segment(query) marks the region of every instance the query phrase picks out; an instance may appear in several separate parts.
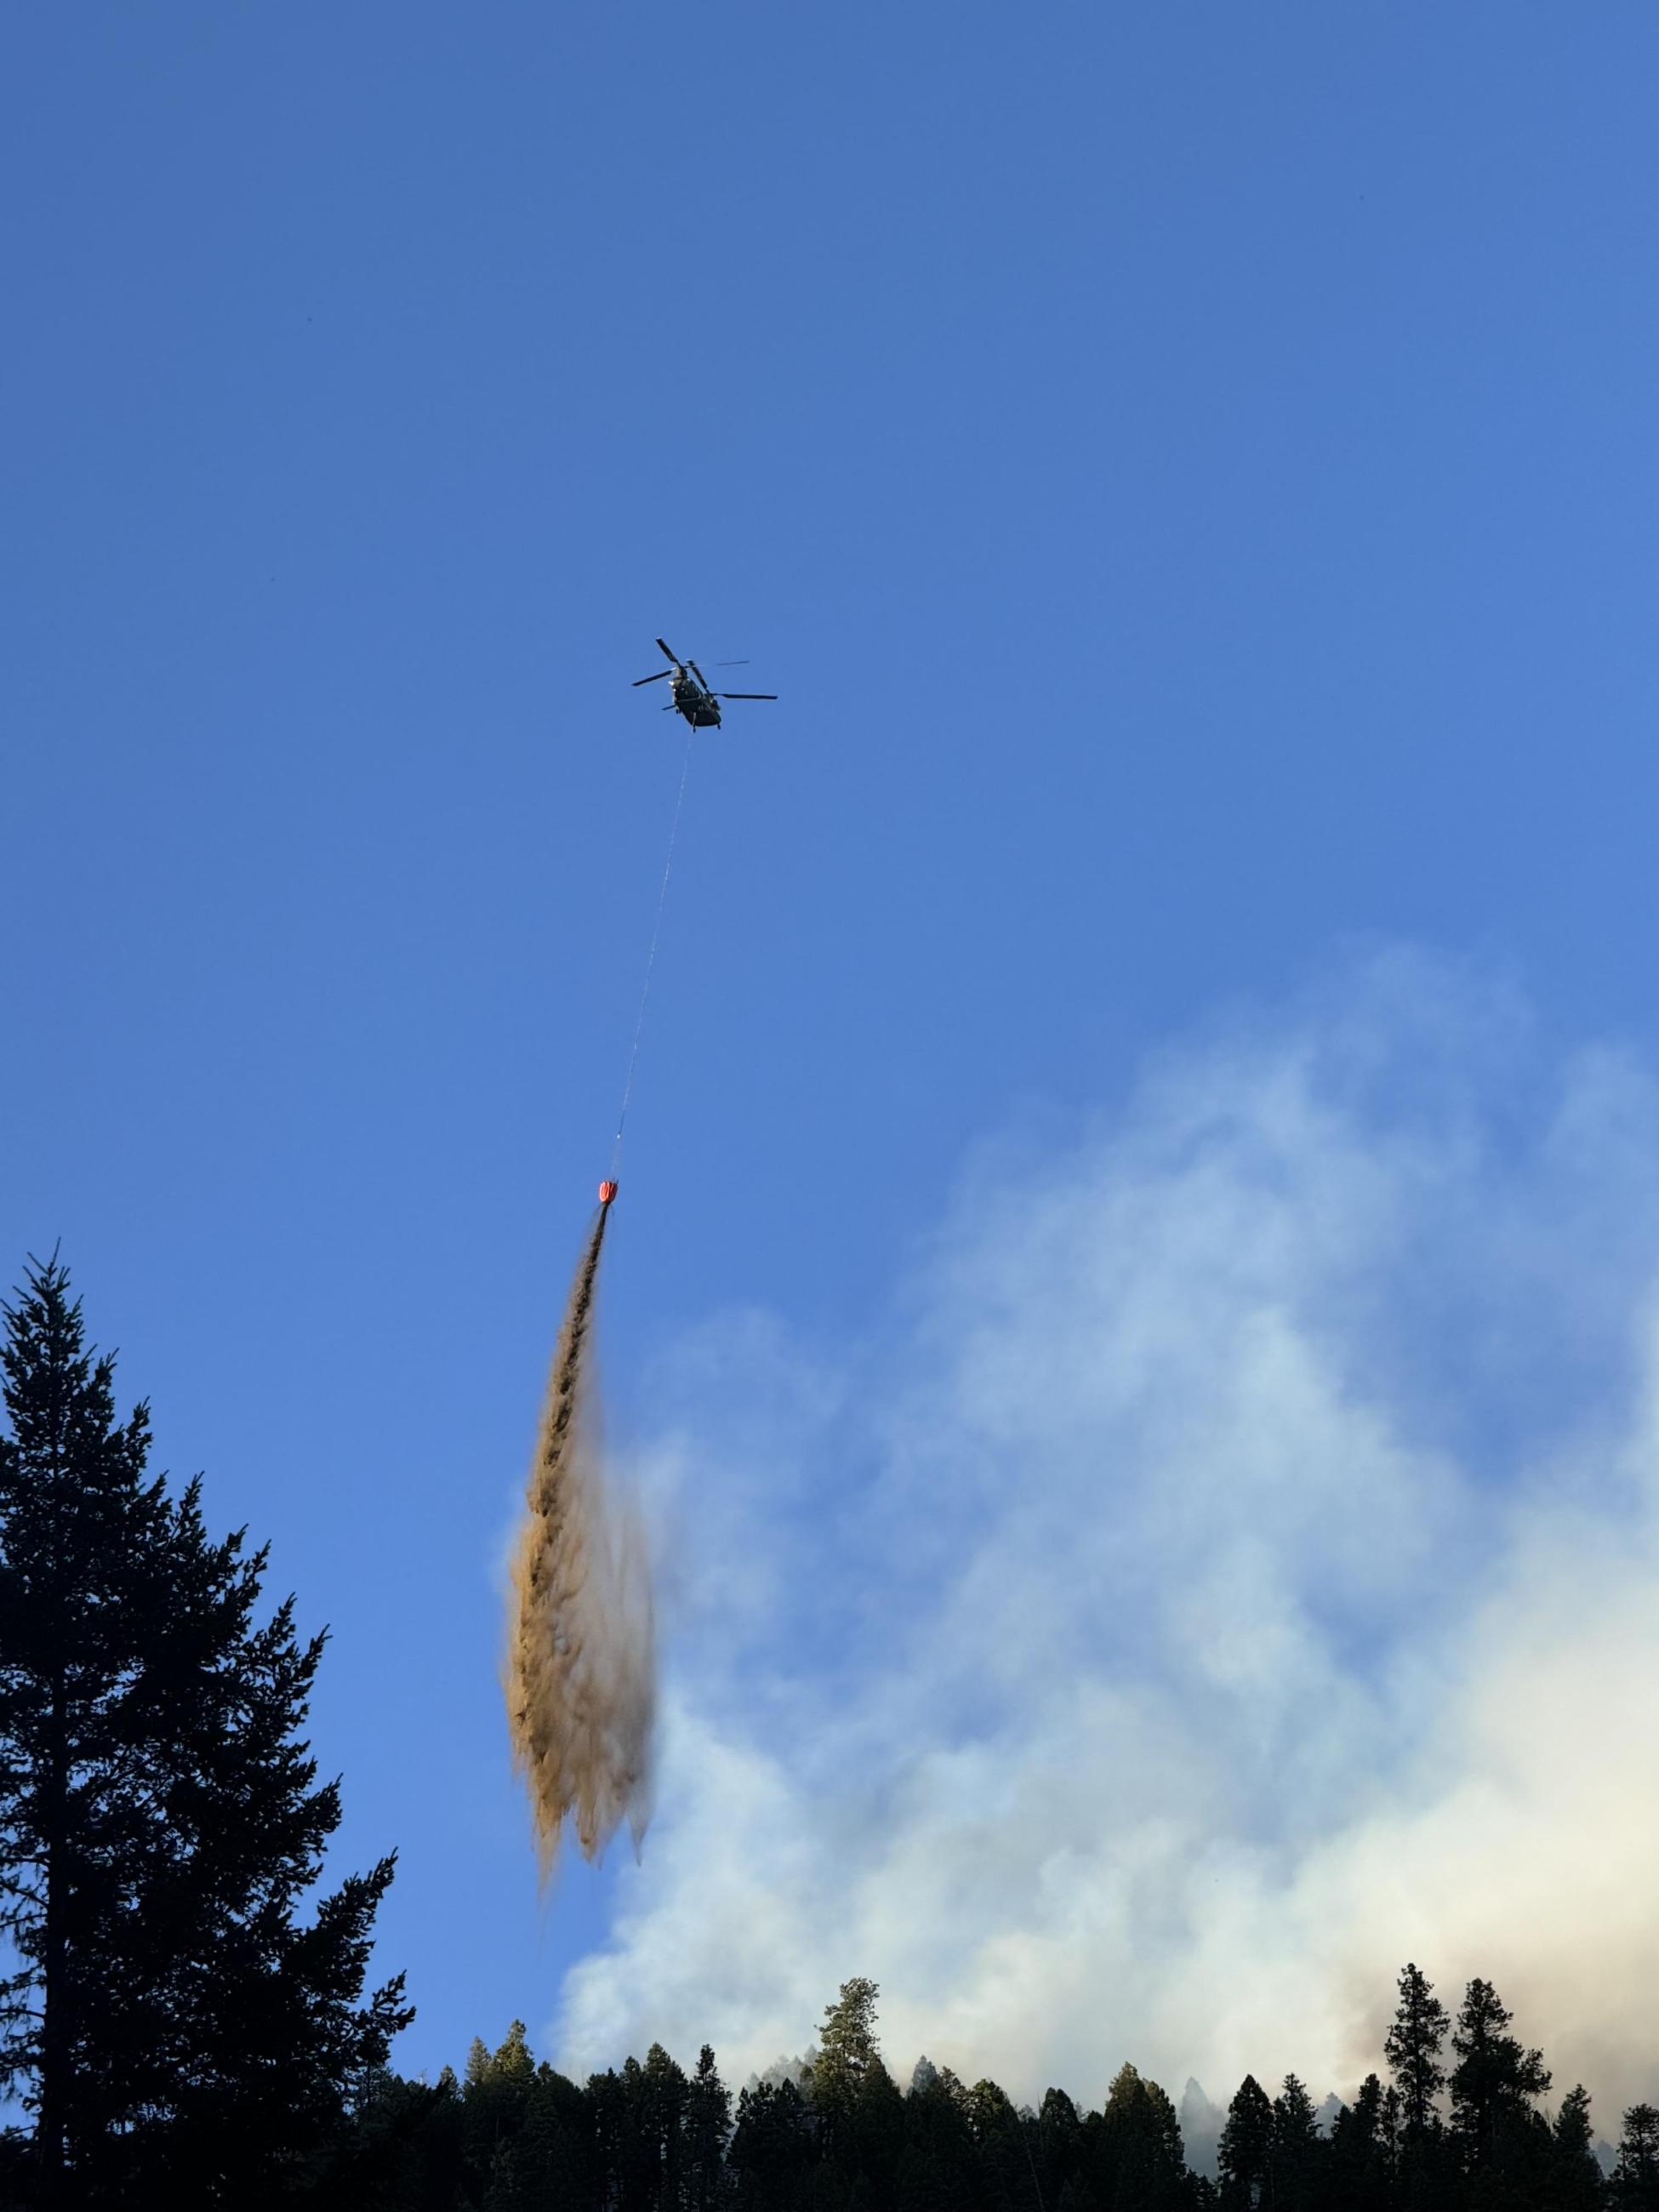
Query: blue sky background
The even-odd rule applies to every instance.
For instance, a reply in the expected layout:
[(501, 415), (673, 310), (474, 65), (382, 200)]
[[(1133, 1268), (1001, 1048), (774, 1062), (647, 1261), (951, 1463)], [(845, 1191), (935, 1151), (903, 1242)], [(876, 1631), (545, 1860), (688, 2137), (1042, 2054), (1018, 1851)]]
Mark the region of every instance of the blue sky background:
[(315, 1740), (345, 1778), (351, 1852), (403, 1851), (382, 1947), (422, 2008), (403, 2061), (430, 2065), (548, 2008), (560, 1976), (607, 1928), (617, 1875), (574, 1871), (543, 1912), (498, 1711), (495, 1567), (532, 1429), (542, 1362), (614, 1116), (680, 754), (647, 673), (653, 634), (781, 697), (698, 748), (631, 1128), (605, 1316), (613, 1420), (624, 1441), (662, 1417), (647, 1382), (711, 1314), (752, 1304), (833, 1355), (925, 1243), (982, 1137), (1067, 1132), (1126, 1096), (1146, 1056), (1243, 994), (1274, 1000), (1356, 940), (1411, 939), (1518, 974), (1551, 1032), (1654, 1050), (1659, 144), (1651, 125), (1659, 23), (1642, 7), (1254, 6), (449, 8), (374, 4), (10, 11), (0, 33), (4, 797), (1, 1254), (63, 1245), (127, 1387), (153, 1397), (165, 1463), (208, 1471), (210, 1510), (273, 1540), (275, 1581), (334, 1630)]

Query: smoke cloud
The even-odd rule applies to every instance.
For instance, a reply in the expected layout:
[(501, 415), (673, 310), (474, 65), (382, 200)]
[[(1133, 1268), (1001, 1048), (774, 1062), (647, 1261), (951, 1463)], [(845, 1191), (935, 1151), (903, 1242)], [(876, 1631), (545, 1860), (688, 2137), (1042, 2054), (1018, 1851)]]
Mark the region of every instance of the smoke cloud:
[(596, 1435), (590, 1374), (594, 1301), (609, 1208), (602, 1206), (574, 1277), (552, 1359), (521, 1525), (513, 1551), (505, 1687), (514, 1760), (528, 1790), (542, 1877), (550, 1873), (568, 1822), (590, 1862), (599, 1856), (623, 1819), (629, 1820), (637, 1848), (647, 1818), (649, 1758), (655, 1702), (655, 1670), (650, 1590), (641, 1533), (634, 1512), (621, 1509), (607, 1487)]
[(824, 1352), (752, 1313), (711, 1321), (659, 1376), (653, 1520), (695, 1498), (680, 1529), (659, 1825), (650, 1864), (622, 1872), (610, 1941), (569, 1972), (550, 2042), (576, 2072), (647, 2046), (715, 2045), (730, 2078), (796, 2048), (848, 1974), (878, 1979), (889, 2057), (901, 2075), (919, 2052), (1030, 2097), (1052, 2081), (1096, 2102), (1125, 2057), (1178, 2092), (1191, 2074), (1224, 2102), (1247, 2069), (1348, 2094), (1379, 2058), (1399, 1966), (1414, 1958), (1454, 2002), (1472, 1974), (1492, 1978), (1565, 2087), (1582, 2075), (1608, 2130), (1619, 2103), (1654, 2095), (1650, 1995), (1659, 1975), (1659, 1085), (1613, 1048), (1561, 1050), (1503, 984), (1422, 957), (1389, 955), (1346, 970), (1287, 1012), (1236, 1016), (1156, 1063), (1118, 1111), (1062, 1144), (1006, 1144), (976, 1161), (927, 1255), (860, 1340)]

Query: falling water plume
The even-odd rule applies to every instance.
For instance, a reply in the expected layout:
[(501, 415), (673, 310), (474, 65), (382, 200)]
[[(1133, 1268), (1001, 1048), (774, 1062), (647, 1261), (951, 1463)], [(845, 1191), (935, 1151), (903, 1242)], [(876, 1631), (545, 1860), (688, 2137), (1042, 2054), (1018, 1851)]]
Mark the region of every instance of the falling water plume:
[(553, 1865), (566, 1823), (571, 1823), (585, 1856), (594, 1861), (625, 1817), (638, 1844), (648, 1815), (649, 1755), (656, 1692), (652, 1607), (642, 1534), (635, 1516), (608, 1491), (588, 1389), (594, 1300), (609, 1206), (603, 1204), (573, 1282), (554, 1356), (511, 1573), (506, 1687), (513, 1758), (529, 1792), (543, 1880)]

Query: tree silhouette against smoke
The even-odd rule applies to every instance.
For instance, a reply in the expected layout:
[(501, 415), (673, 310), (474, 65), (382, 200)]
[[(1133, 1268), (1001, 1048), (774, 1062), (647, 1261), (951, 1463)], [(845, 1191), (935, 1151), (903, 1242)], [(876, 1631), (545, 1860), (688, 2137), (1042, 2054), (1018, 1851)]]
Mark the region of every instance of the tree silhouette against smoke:
[(1447, 2079), (1440, 2057), (1449, 2023), (1445, 2006), (1433, 1994), (1433, 1987), (1414, 1963), (1408, 1963), (1399, 1974), (1397, 2012), (1385, 2042), (1384, 2053), (1400, 2093), (1403, 2124), (1407, 2132), (1427, 2133), (1438, 2126), (1437, 2100)]
[(1644, 2101), (1626, 2112), (1624, 2128), (1613, 2180), (1613, 2203), (1620, 2212), (1659, 2212), (1659, 2110)]
[[(397, 2144), (401, 2193), (373, 2198), (366, 2167), (359, 2200), (452, 2212), (714, 2212), (716, 2206), (759, 2212), (1659, 2212), (1659, 2111), (1643, 2104), (1626, 2112), (1615, 2175), (1605, 2182), (1596, 2160), (1588, 2095), (1572, 2090), (1551, 2128), (1535, 2110), (1546, 2076), (1541, 2059), (1509, 2035), (1510, 2017), (1487, 1982), (1471, 1982), (1456, 2022), (1449, 2128), (1437, 2100), (1413, 2109), (1373, 2072), (1324, 2132), (1307, 2087), (1291, 2074), (1274, 2098), (1251, 2075), (1231, 2100), (1220, 2144), (1219, 2185), (1187, 2168), (1176, 2112), (1162, 2088), (1125, 2063), (1097, 2109), (1081, 2112), (1063, 2090), (1048, 2089), (1038, 2112), (1018, 2108), (989, 2080), (968, 2087), (948, 2069), (918, 2062), (908, 2095), (895, 2085), (878, 2049), (874, 1983), (854, 1977), (827, 2010), (817, 2055), (801, 2079), (751, 2081), (732, 2106), (708, 2045), (689, 2078), (660, 2047), (580, 2087), (530, 2059), (517, 2024), (494, 2057), (477, 2045), (463, 2087), (449, 2076), (435, 2093), (382, 2076), (363, 2114), (367, 2139)], [(1390, 2057), (1422, 2091), (1450, 2023), (1414, 1965), (1401, 1975), (1401, 2017), (1388, 2036)], [(1412, 2140), (1438, 2147), (1431, 2179), (1403, 2152)]]
[(1595, 2137), (1590, 2116), (1590, 2098), (1582, 2085), (1576, 2085), (1563, 2100), (1553, 2132), (1551, 2166), (1557, 2212), (1595, 2212), (1602, 2195), (1600, 2169), (1594, 2154)]
[(1232, 2100), (1219, 2142), (1218, 2156), (1221, 2203), (1227, 2212), (1246, 2212), (1265, 2200), (1269, 2191), (1273, 2135), (1273, 2111), (1271, 2099), (1253, 2075), (1248, 2075)]
[(1478, 1978), (1470, 1982), (1450, 2039), (1457, 2062), (1449, 2076), (1450, 2124), (1463, 2167), (1470, 2175), (1498, 2182), (1516, 2170), (1524, 2172), (1542, 2154), (1536, 2132), (1544, 2127), (1534, 2104), (1550, 2087), (1551, 2075), (1538, 2051), (1527, 2051), (1507, 2031), (1512, 2017), (1490, 1984)]

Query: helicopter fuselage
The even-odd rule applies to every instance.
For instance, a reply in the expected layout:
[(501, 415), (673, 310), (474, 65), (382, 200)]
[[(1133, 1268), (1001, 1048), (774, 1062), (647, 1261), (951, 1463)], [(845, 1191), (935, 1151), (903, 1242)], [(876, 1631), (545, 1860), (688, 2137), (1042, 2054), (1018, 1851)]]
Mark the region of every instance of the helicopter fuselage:
[[(774, 702), (778, 695), (741, 692), (715, 693), (695, 661), (681, 662), (664, 639), (659, 637), (655, 641), (670, 666), (635, 680), (634, 689), (668, 679), (672, 682), (668, 711), (677, 711), (692, 729), (720, 727), (722, 719), (720, 701), (724, 698)], [(716, 664), (738, 666), (744, 663)]]
[(682, 670), (674, 672), (671, 688), (672, 706), (695, 728), (720, 726), (721, 719), (719, 702)]

